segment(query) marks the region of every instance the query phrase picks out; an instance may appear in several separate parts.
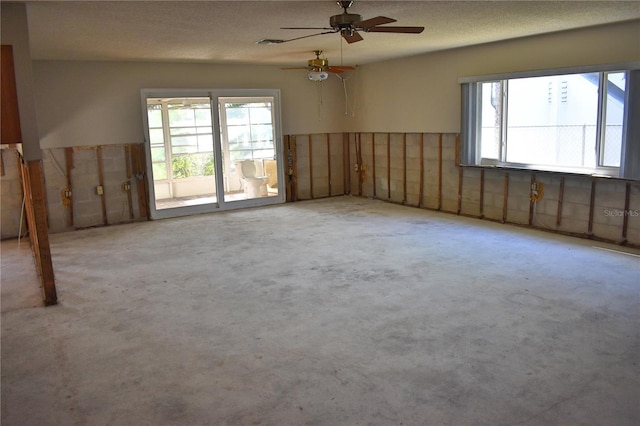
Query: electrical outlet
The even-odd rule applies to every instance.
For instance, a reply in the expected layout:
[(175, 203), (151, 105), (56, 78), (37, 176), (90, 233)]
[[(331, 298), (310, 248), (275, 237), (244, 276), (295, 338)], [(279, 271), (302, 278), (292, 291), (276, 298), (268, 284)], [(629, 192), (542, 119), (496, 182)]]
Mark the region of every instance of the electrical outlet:
[(104, 195), (104, 190), (103, 186), (99, 185), (96, 188), (96, 194), (99, 195)]
[(122, 190), (123, 192), (127, 192), (131, 190), (131, 186), (129, 182), (127, 181), (122, 184)]
[(536, 202), (541, 200), (543, 196), (544, 192), (544, 183), (535, 182), (531, 184), (531, 186), (530, 197), (531, 201)]
[(359, 167), (358, 164), (355, 164), (354, 167), (354, 171), (357, 172), (359, 171)]
[(67, 189), (69, 188), (65, 188), (61, 190), (62, 205), (66, 206), (70, 206), (72, 202), (71, 200), (72, 194), (71, 190)]

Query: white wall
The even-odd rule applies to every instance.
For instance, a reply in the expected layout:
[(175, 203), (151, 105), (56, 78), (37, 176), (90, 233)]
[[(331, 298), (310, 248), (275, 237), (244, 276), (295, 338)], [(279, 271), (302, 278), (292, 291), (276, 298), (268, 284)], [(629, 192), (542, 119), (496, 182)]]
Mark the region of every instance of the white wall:
[(451, 132), (456, 133), (460, 131), (461, 94), (458, 82), (459, 77), (542, 69), (636, 61), (640, 60), (640, 21), (636, 20), (623, 23), (523, 38), (445, 51), (359, 67), (356, 92), (358, 109), (356, 117), (349, 120), (346, 131), (383, 132)]
[(41, 148), (138, 143), (143, 142), (142, 114), (140, 96), (140, 90), (144, 88), (272, 88), (281, 89), (283, 134), (316, 133), (328, 132), (343, 128), (344, 113), (342, 87), (338, 79), (332, 78), (321, 83), (309, 82), (304, 71), (284, 71), (272, 66), (242, 66), (176, 63), (92, 62), (68, 61), (34, 61), (34, 75)]

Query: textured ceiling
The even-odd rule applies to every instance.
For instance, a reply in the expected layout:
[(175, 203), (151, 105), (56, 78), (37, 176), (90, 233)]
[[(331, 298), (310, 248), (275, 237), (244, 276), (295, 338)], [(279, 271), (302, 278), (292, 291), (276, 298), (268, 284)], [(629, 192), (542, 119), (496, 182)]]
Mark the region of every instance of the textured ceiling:
[(393, 25), (426, 27), (422, 34), (363, 33), (364, 40), (350, 45), (342, 42), (338, 34), (322, 35), (275, 45), (257, 45), (256, 41), (266, 38), (285, 39), (316, 33), (312, 30), (282, 30), (282, 26), (328, 27), (330, 17), (343, 11), (333, 0), (313, 1), (26, 1), (33, 59), (155, 61), (183, 61), (221, 63), (303, 65), (315, 49), (321, 49), (334, 65), (342, 62), (346, 65), (358, 65), (445, 49), (635, 19), (640, 19), (640, 1), (355, 1), (349, 12), (359, 14), (365, 19), (381, 15), (397, 19)]

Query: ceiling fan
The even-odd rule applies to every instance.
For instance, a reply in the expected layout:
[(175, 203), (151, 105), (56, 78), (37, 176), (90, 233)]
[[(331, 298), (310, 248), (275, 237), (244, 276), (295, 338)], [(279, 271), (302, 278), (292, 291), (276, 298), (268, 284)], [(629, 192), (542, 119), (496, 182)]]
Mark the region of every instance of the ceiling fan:
[(325, 30), (319, 33), (284, 40), (280, 39), (264, 39), (257, 42), (259, 44), (277, 44), (314, 36), (333, 33), (339, 33), (349, 43), (353, 43), (364, 40), (358, 31), (369, 32), (378, 32), (395, 33), (418, 34), (424, 31), (424, 27), (410, 26), (382, 26), (397, 21), (391, 18), (380, 16), (364, 20), (359, 14), (348, 13), (348, 9), (354, 2), (350, 1), (339, 1), (335, 2), (344, 10), (342, 14), (335, 15), (330, 17), (330, 27), (281, 27), (281, 29), (304, 30), (316, 29), (314, 30)]
[(355, 70), (355, 67), (351, 66), (330, 66), (328, 60), (324, 58), (319, 58), (323, 51), (319, 50), (312, 51), (316, 56), (316, 58), (308, 60), (308, 67), (286, 67), (281, 69), (286, 70), (296, 70), (301, 69), (308, 70), (308, 76), (310, 80), (315, 81), (327, 80), (329, 73), (339, 74), (345, 71)]

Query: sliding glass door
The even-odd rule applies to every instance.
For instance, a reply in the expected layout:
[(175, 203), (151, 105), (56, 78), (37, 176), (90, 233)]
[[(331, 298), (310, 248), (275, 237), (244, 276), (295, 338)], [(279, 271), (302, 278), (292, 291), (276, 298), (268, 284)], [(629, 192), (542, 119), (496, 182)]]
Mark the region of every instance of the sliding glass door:
[(147, 168), (152, 218), (179, 216), (213, 211), (271, 204), (284, 202), (283, 180), (279, 100), (279, 90), (213, 90), (208, 92), (176, 90), (143, 90), (142, 94), (146, 135)]

